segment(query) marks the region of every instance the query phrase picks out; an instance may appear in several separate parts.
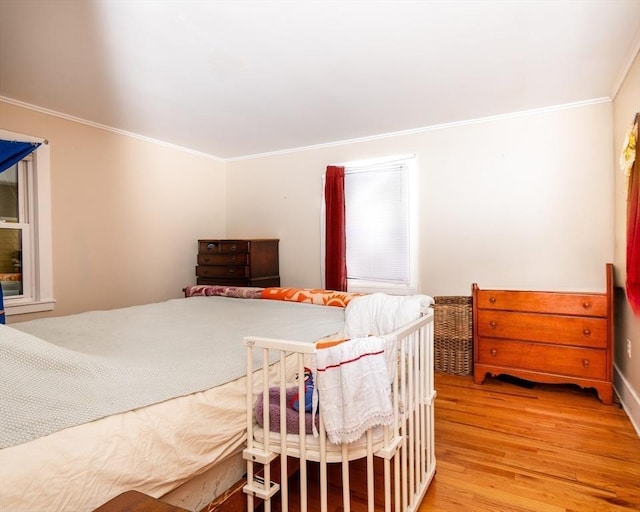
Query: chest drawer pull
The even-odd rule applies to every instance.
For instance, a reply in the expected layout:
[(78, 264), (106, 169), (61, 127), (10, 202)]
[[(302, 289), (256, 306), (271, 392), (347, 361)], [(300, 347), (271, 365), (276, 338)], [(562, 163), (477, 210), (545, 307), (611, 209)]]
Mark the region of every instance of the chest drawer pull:
[(237, 246), (236, 244), (232, 244), (230, 248), (231, 253), (232, 252), (236, 252), (237, 250)]
[(584, 302), (583, 304), (583, 308), (586, 310), (590, 310), (592, 306), (593, 305), (589, 302)]
[(588, 368), (590, 365), (590, 361), (587, 359), (583, 359), (582, 362), (583, 367)]
[(583, 334), (586, 338), (587, 337), (591, 336), (591, 331), (589, 329), (585, 329), (583, 330)]
[(217, 245), (219, 244), (214, 243), (210, 243), (206, 245), (207, 250), (212, 250), (217, 249)]
[(493, 356), (496, 356), (497, 354), (497, 349), (493, 348), (490, 350), (490, 354)]
[(497, 322), (495, 321), (491, 321), (490, 320), (489, 325), (492, 329), (495, 329), (497, 326)]
[(489, 302), (492, 304), (495, 304), (496, 302), (496, 298), (492, 296), (489, 298)]

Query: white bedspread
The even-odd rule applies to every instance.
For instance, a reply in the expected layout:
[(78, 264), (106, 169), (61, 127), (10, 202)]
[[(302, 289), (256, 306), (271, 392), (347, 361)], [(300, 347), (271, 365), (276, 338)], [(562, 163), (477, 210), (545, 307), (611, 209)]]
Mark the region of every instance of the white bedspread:
[(246, 367), (242, 337), (252, 335), (312, 342), (342, 329), (344, 322), (344, 311), (340, 308), (274, 301), (217, 297), (192, 297), (155, 304), (108, 311), (89, 312), (71, 316), (38, 320), (0, 327), (0, 447), (12, 446), (82, 423), (217, 386), (244, 376)]

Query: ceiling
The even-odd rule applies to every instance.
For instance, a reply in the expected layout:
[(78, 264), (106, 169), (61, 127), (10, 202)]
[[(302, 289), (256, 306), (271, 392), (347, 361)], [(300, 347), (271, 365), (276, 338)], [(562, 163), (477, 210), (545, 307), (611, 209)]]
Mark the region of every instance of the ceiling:
[(0, 0), (0, 97), (225, 159), (363, 138), (527, 110), (611, 97), (640, 46), (640, 0), (444, 1), (358, 1), (20, 0)]

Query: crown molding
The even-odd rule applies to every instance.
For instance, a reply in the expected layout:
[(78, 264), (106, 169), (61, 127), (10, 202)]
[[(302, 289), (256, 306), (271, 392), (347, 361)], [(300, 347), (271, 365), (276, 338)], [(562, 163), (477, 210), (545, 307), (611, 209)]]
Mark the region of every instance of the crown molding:
[(146, 142), (198, 156), (218, 161), (224, 162), (225, 160), (219, 157), (174, 144), (131, 132), (123, 130), (70, 115), (28, 103), (4, 96), (0, 96), (0, 101), (20, 107), (67, 120), (95, 128), (107, 131)]
[(544, 113), (583, 107), (612, 101), (610, 97), (603, 97), (582, 101), (504, 114), (447, 123), (440, 124), (364, 137), (307, 146), (262, 153), (230, 158), (226, 159), (227, 162), (239, 161), (287, 154), (320, 149), (356, 143), (360, 143), (433, 131), (437, 131), (457, 127), (484, 123), (507, 119), (537, 115)]
[(611, 98), (615, 98), (617, 95), (636, 58), (640, 52), (640, 32), (638, 32), (632, 42), (623, 60), (623, 62), (616, 79), (613, 84), (610, 95)]

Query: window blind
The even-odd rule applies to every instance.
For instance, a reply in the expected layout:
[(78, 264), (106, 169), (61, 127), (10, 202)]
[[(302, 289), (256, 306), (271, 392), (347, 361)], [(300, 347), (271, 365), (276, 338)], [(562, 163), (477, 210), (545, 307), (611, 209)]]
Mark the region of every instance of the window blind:
[(346, 213), (347, 265), (348, 279), (354, 280), (373, 281), (406, 285), (410, 284), (409, 166), (410, 158), (355, 166), (345, 166), (345, 193)]

